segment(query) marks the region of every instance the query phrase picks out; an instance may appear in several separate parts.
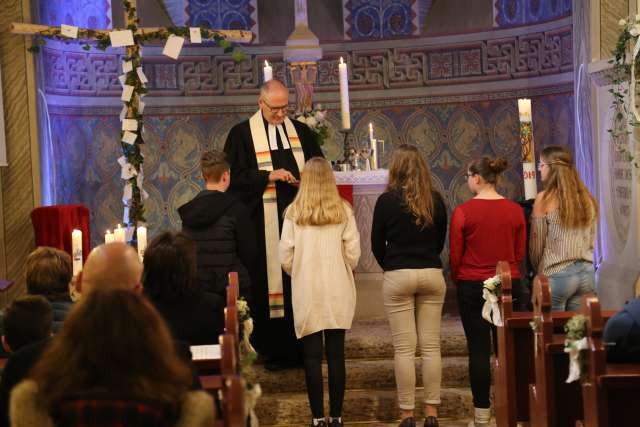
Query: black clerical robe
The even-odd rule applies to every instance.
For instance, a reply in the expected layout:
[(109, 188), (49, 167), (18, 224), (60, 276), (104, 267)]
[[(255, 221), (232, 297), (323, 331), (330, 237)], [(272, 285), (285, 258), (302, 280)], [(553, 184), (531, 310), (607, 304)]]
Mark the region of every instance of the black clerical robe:
[[(255, 228), (258, 251), (257, 262), (252, 266), (248, 266), (252, 284), (252, 301), (251, 310), (255, 326), (252, 340), (258, 352), (265, 356), (267, 360), (276, 363), (296, 363), (301, 361), (301, 348), (296, 339), (293, 324), (293, 313), (291, 305), (291, 281), (289, 276), (283, 272), (283, 289), (285, 317), (278, 319), (270, 319), (266, 262), (264, 211), (262, 197), (268, 183), (269, 171), (259, 170), (251, 134), (249, 119), (233, 126), (228, 135), (224, 149), (227, 160), (231, 167), (231, 183), (228, 191), (243, 201), (248, 208)], [(289, 171), (299, 180), (300, 174), (291, 149), (284, 149), (279, 132), (276, 131), (278, 150), (270, 149), (274, 170), (285, 169)], [(292, 119), (303, 150), (305, 161), (317, 156), (324, 157), (321, 150), (308, 126)], [(278, 214), (280, 230), (282, 229), (283, 213), (286, 208), (293, 200), (297, 192), (297, 187), (277, 180), (276, 185)], [(265, 129), (269, 126), (263, 117)], [(282, 126), (286, 135), (286, 126)]]

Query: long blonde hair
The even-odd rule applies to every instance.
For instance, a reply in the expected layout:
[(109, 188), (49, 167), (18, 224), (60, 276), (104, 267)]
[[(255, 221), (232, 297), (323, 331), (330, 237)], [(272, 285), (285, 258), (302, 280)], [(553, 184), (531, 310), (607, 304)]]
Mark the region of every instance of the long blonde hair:
[(306, 162), (302, 175), (299, 190), (294, 200), (288, 208), (285, 214), (286, 218), (290, 219), (298, 225), (309, 225), (318, 226), (344, 223), (347, 219), (347, 212), (343, 200), (340, 196), (337, 188), (334, 175), (329, 162), (321, 157), (315, 157)]
[(545, 192), (542, 199), (543, 203), (554, 199), (558, 201), (560, 220), (562, 225), (568, 228), (580, 228), (588, 226), (598, 215), (598, 204), (580, 178), (574, 164), (572, 154), (563, 146), (548, 146), (541, 151), (541, 160), (546, 163), (549, 170), (545, 183)]
[(434, 203), (432, 193), (433, 189), (431, 177), (429, 169), (425, 160), (416, 147), (407, 144), (403, 144), (394, 150), (389, 165), (389, 181), (387, 190), (396, 190), (402, 192), (404, 201), (410, 213), (414, 215), (416, 225), (424, 227), (433, 224)]

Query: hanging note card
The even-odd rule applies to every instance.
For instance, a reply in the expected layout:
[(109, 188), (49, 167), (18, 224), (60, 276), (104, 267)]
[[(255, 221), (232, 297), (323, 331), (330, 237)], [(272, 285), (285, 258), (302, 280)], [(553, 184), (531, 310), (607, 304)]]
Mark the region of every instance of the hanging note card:
[(124, 85), (123, 87), (123, 91), (121, 96), (121, 100), (125, 102), (129, 102), (131, 99), (134, 90), (134, 86), (128, 85)]
[(123, 136), (122, 141), (128, 144), (133, 145), (135, 142), (137, 138), (137, 135), (134, 133), (129, 131), (125, 131)]
[(129, 131), (137, 131), (138, 125), (138, 121), (134, 119), (124, 119), (122, 125), (122, 130)]
[(134, 44), (133, 32), (130, 30), (123, 30), (119, 31), (113, 31), (109, 33), (109, 35), (112, 47), (123, 47), (135, 45)]
[(144, 102), (140, 101), (139, 100), (138, 108), (138, 112), (139, 114), (143, 114), (146, 104)]
[(127, 112), (128, 110), (128, 106), (126, 105), (125, 104), (121, 110), (119, 118), (120, 118), (120, 121), (123, 121), (126, 117)]
[(127, 73), (133, 70), (133, 65), (132, 61), (126, 61), (122, 63), (122, 68), (124, 73)]
[(72, 38), (76, 39), (78, 36), (78, 27), (69, 25), (62, 24), (61, 27), (61, 35), (66, 36), (64, 37)]
[(190, 39), (191, 43), (202, 43), (202, 40), (201, 31), (199, 27), (191, 27), (190, 30)]
[(148, 80), (144, 72), (142, 67), (137, 67), (136, 69), (138, 77), (143, 84), (145, 84), (149, 81)]
[(163, 50), (163, 54), (172, 58), (176, 60), (179, 56), (184, 42), (184, 38), (171, 34), (168, 39)]

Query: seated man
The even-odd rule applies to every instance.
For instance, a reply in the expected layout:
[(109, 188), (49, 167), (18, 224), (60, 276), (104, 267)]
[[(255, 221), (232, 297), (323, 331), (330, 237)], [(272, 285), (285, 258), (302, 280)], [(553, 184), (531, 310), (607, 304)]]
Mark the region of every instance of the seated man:
[(206, 182), (206, 187), (189, 202), (179, 208), (178, 212), (182, 220), (182, 232), (197, 243), (197, 270), (196, 281), (203, 290), (225, 296), (228, 282), (227, 274), (231, 271), (238, 271), (241, 296), (248, 300), (250, 296), (250, 280), (246, 267), (253, 264), (257, 252), (253, 226), (246, 208), (239, 200), (226, 192), (230, 184), (230, 167), (223, 152), (213, 150), (202, 154), (201, 159), (202, 176)]
[(628, 302), (623, 309), (610, 318), (606, 324), (603, 334), (603, 338), (606, 348), (608, 362), (633, 363), (640, 363), (640, 298), (636, 298)]
[(47, 338), (51, 335), (52, 331), (53, 311), (50, 303), (43, 296), (27, 296), (20, 297), (15, 299), (4, 312), (4, 333), (2, 336), (2, 343), (3, 347), (7, 353), (12, 353), (24, 347)]

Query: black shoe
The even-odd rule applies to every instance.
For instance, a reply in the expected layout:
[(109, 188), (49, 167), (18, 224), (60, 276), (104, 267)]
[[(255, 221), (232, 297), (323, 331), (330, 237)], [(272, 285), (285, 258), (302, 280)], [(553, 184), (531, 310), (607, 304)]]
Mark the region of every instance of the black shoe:
[(326, 421), (322, 420), (317, 423), (319, 424), (314, 424), (312, 420), (309, 427), (327, 427)]
[(401, 423), (400, 422), (399, 427), (416, 427), (415, 417), (408, 417), (404, 419), (403, 419)]
[(333, 419), (329, 424), (329, 427), (343, 427), (343, 422), (337, 419)]
[(429, 416), (425, 418), (424, 427), (439, 427), (439, 424), (437, 418), (434, 416)]

